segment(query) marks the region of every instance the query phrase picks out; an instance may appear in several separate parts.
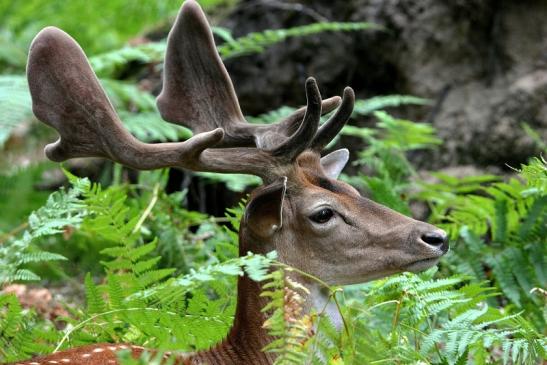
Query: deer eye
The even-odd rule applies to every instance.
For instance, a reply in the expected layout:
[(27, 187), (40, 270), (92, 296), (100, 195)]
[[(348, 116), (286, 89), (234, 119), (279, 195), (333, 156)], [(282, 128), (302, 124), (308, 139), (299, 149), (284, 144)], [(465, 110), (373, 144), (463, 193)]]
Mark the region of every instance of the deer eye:
[(333, 209), (328, 208), (324, 208), (310, 216), (310, 219), (315, 222), (318, 223), (322, 224), (327, 222), (333, 217), (334, 213)]

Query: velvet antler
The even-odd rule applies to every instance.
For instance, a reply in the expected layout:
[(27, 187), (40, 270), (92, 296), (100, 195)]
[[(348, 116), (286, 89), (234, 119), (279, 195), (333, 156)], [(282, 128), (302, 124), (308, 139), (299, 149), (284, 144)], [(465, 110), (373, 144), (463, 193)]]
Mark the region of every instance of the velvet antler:
[(270, 181), (278, 177), (279, 167), (289, 164), (305, 149), (320, 151), (341, 129), (351, 114), (354, 102), (354, 94), (350, 88), (346, 88), (339, 109), (319, 129), (320, 114), (331, 111), (340, 105), (340, 97), (322, 100), (315, 79), (309, 78), (306, 82), (307, 106), (298, 110), (278, 123), (266, 125), (249, 124), (243, 117), (231, 81), (215, 47), (211, 31), (203, 12), (195, 1), (188, 0), (184, 4), (169, 35), (165, 60), (163, 89), (158, 98), (158, 109), (165, 120), (189, 127), (196, 134), (189, 141), (175, 143), (146, 144), (137, 140), (124, 128), (80, 47), (71, 37), (57, 28), (49, 27), (40, 32), (31, 45), (27, 72), (34, 112), (38, 119), (57, 129), (61, 137), (58, 141), (46, 147), (46, 154), (51, 160), (60, 161), (75, 157), (104, 157), (138, 169), (151, 169), (170, 166), (202, 171), (249, 173)]
[(46, 154), (51, 160), (60, 161), (76, 157), (104, 157), (131, 167), (142, 169), (152, 169), (170, 166), (184, 166), (184, 161), (193, 160), (205, 149), (219, 142), (223, 136), (223, 129), (216, 129), (196, 136), (185, 142), (176, 143), (146, 144), (135, 139), (123, 126), (89, 64), (85, 55), (80, 47), (69, 35), (54, 27), (47, 27), (39, 33), (31, 44), (27, 69), (27, 76), (33, 103), (33, 111), (37, 118), (56, 129), (60, 135), (60, 140), (45, 147)]

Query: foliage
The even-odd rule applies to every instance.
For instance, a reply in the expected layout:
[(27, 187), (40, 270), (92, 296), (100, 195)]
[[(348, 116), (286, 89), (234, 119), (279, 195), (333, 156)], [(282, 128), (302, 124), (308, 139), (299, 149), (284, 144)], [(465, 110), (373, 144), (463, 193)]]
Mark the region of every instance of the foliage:
[[(155, 174), (156, 182), (144, 209), (137, 209), (133, 202), (128, 202), (125, 187), (115, 186), (105, 189), (84, 179), (79, 179), (69, 175), (72, 183), (72, 189), (53, 193), (46, 204), (32, 215), (30, 228), (21, 239), (6, 243), (7, 254), (2, 260), (15, 268), (1, 274), (8, 280), (37, 280), (35, 275), (22, 269), (15, 271), (16, 266), (33, 261), (41, 261), (61, 258), (61, 256), (45, 253), (24, 254), (26, 250), (37, 249), (31, 240), (48, 235), (56, 235), (69, 224), (73, 228), (71, 242), (79, 241), (77, 236), (93, 237), (93, 241), (107, 241), (109, 245), (101, 251), (101, 263), (105, 270), (103, 283), (98, 285), (90, 273), (85, 276), (87, 307), (76, 311), (67, 321), (71, 324), (63, 331), (55, 330), (52, 324), (42, 319), (37, 325), (34, 313), (23, 311), (15, 297), (8, 295), (0, 295), (0, 340), (3, 346), (2, 360), (9, 361), (27, 357), (36, 352), (45, 352), (85, 343), (104, 341), (128, 341), (164, 349), (173, 347), (190, 350), (208, 347), (220, 340), (231, 324), (234, 310), (234, 298), (228, 294), (233, 286), (233, 278), (246, 273), (255, 280), (265, 280), (266, 270), (275, 256), (260, 256), (251, 254), (237, 258), (233, 249), (230, 253), (232, 257), (219, 261), (220, 256), (207, 266), (202, 259), (198, 270), (174, 276), (175, 268), (158, 268), (161, 257), (155, 254), (159, 239), (146, 240), (145, 220), (149, 219), (160, 196), (161, 174)], [(46, 328), (50, 331), (47, 337), (42, 335)], [(237, 236), (224, 235), (225, 239)], [(20, 253), (13, 252), (16, 247)]]
[(261, 310), (269, 314), (269, 318), (263, 325), (275, 339), (262, 350), (277, 354), (275, 365), (288, 364), (300, 364), (305, 363), (306, 357), (305, 344), (311, 336), (313, 323), (309, 314), (302, 314), (305, 300), (304, 297), (310, 293), (306, 288), (290, 278), (285, 272), (284, 267), (272, 272), (266, 276), (267, 281), (263, 286), (263, 291), (261, 296), (268, 298), (270, 302)]
[[(16, 58), (6, 51), (0, 53), (0, 63), (5, 60), (15, 65), (20, 66), (24, 65), (24, 56), (20, 58), (21, 49), (27, 49), (31, 39), (41, 28), (52, 25), (62, 28), (70, 34), (75, 34), (85, 50), (94, 53), (119, 47), (128, 40), (175, 14), (181, 4), (181, 0), (170, 0), (162, 1), (144, 0), (137, 3), (126, 0), (97, 0), (93, 2), (78, 0), (67, 2), (54, 2), (43, 0), (31, 0), (22, 2), (16, 2), (6, 1), (0, 2), (0, 30), (5, 34), (0, 45), (0, 50), (13, 49), (20, 51), (15, 54)], [(222, 0), (206, 0), (199, 3), (203, 6), (208, 7), (223, 2)], [(124, 21), (119, 21), (122, 13)]]
[(39, 319), (35, 312), (23, 309), (15, 295), (0, 294), (0, 361), (8, 361), (20, 358), (25, 355), (36, 353), (43, 353), (51, 351), (51, 347), (47, 343), (55, 340), (57, 336), (56, 331), (52, 324)]
[[(378, 96), (367, 99), (356, 99), (354, 107), (352, 117), (367, 116), (376, 111), (385, 109), (389, 107), (396, 107), (406, 105), (428, 105), (430, 100), (406, 95), (386, 95), (384, 96)], [(252, 123), (257, 123), (270, 124), (280, 120), (288, 116), (296, 110), (296, 108), (285, 106), (279, 108), (255, 117), (250, 116), (246, 118)], [(366, 134), (369, 129), (363, 128), (354, 129), (345, 127), (342, 132), (351, 135), (356, 133), (355, 131), (360, 130)], [(322, 118), (325, 121), (326, 116)]]
[[(410, 364), (421, 363), (448, 364), (471, 363), (475, 364), (510, 363), (533, 363), (546, 355), (546, 343), (542, 334), (537, 332), (532, 324), (519, 315), (509, 315), (502, 310), (488, 306), (486, 300), (494, 295), (493, 291), (483, 283), (471, 283), (467, 277), (455, 276), (438, 279), (433, 279), (435, 268), (419, 275), (408, 273), (369, 284), (364, 297), (360, 295), (352, 295), (348, 303), (348, 313), (355, 317), (349, 342), (354, 347), (352, 351), (355, 355), (354, 363), (389, 363)], [(496, 355), (496, 349), (501, 349), (504, 355)]]
[(191, 137), (191, 132), (184, 127), (168, 123), (161, 119), (158, 112), (154, 110), (155, 111), (137, 113), (119, 112), (120, 116), (126, 128), (136, 137), (140, 140), (146, 142), (151, 142), (155, 141), (162, 142), (185, 140)]
[(435, 184), (423, 184), (423, 191), (418, 195), (431, 204), (433, 222), (445, 228), (456, 241), (454, 254), (450, 256), (448, 262), (452, 270), (472, 276), (479, 280), (490, 280), (503, 292), (505, 299), (520, 309), (526, 309), (527, 314), (532, 317), (538, 328), (545, 327), (545, 298), (533, 288), (545, 288), (547, 281), (545, 266), (547, 253), (545, 243), (547, 232), (547, 166), (544, 159), (534, 158), (526, 165), (522, 165), (518, 178), (512, 178), (505, 182), (486, 176), (457, 179), (441, 174), (434, 175), (441, 181)]
[(368, 190), (373, 198), (377, 201), (405, 214), (410, 215), (408, 203), (409, 178), (416, 175), (414, 169), (409, 162), (405, 154), (409, 151), (426, 148), (431, 148), (439, 144), (440, 140), (434, 135), (434, 130), (430, 125), (423, 123), (415, 123), (410, 121), (395, 118), (383, 111), (374, 111), (374, 115), (378, 120), (377, 129), (361, 128), (350, 126), (346, 126), (342, 133), (363, 139), (368, 146), (359, 152), (357, 163), (374, 173), (370, 175), (361, 174), (346, 179), (355, 186)]
[(31, 214), (28, 219), (28, 227), (19, 238), (9, 237), (0, 247), (0, 266), (2, 270), (0, 274), (0, 285), (16, 281), (40, 280), (40, 277), (33, 272), (21, 267), (25, 264), (56, 260), (65, 260), (64, 256), (39, 249), (33, 243), (41, 237), (63, 233), (67, 227), (76, 227), (81, 223), (87, 212), (78, 197), (91, 187), (88, 179), (77, 179), (68, 191), (60, 190), (50, 195), (46, 204)]
[[(380, 29), (380, 27), (372, 23), (360, 22), (322, 22), (307, 25), (275, 30), (267, 30), (260, 32), (253, 32), (241, 37), (234, 39), (229, 30), (224, 28), (213, 27), (213, 32), (220, 36), (226, 42), (218, 46), (219, 53), (223, 60), (264, 52), (268, 48), (289, 38), (309, 36), (329, 31), (340, 32), (354, 31), (372, 29)], [(90, 58), (90, 62), (97, 74), (102, 77), (112, 77), (131, 62), (148, 63), (162, 63), (166, 48), (166, 41), (152, 42), (132, 47), (126, 47), (94, 56)]]
[[(472, 283), (468, 278), (457, 275), (439, 279), (434, 278), (436, 268), (419, 275), (409, 273), (350, 288), (345, 294), (346, 298), (342, 310), (344, 329), (337, 329), (324, 312), (302, 315), (302, 298), (296, 293), (303, 288), (288, 281), (282, 270), (275, 271), (269, 275), (270, 280), (263, 295), (270, 297), (272, 302), (264, 309), (274, 312), (265, 325), (276, 338), (265, 350), (278, 353), (276, 364), (366, 364), (386, 363), (409, 364), (458, 364), (462, 363), (483, 364), (532, 364), (547, 355), (547, 343), (543, 335), (535, 329), (534, 325), (519, 314), (508, 315), (502, 310), (488, 306), (487, 300), (497, 294), (484, 283)], [(338, 289), (330, 287), (331, 299), (335, 300)]]
[(223, 59), (256, 53), (262, 53), (266, 48), (289, 38), (307, 36), (327, 31), (336, 31), (334, 32), (365, 30), (368, 29), (382, 29), (381, 27), (372, 23), (362, 22), (352, 22), (348, 23), (338, 22), (321, 22), (317, 23), (285, 29), (273, 30), (266, 30), (262, 32), (253, 32), (243, 37), (238, 38), (234, 40), (231, 36), (225, 36), (226, 43), (218, 47), (220, 55)]
[(47, 191), (37, 188), (37, 185), (40, 180), (43, 173), (54, 164), (42, 163), (21, 168), (18, 168), (5, 174), (0, 174), (0, 211), (11, 213), (2, 215), (0, 222), (0, 242), (6, 241), (9, 235), (25, 228), (25, 223), (20, 223), (27, 221), (29, 215), (35, 210), (41, 207), (46, 201), (49, 195)]

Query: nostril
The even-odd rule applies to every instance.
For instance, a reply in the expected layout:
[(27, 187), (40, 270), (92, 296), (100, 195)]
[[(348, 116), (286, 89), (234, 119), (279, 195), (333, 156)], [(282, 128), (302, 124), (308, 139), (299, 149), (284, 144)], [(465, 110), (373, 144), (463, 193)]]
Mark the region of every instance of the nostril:
[(422, 235), (421, 238), (427, 244), (432, 246), (439, 247), (447, 244), (448, 238), (445, 232), (441, 231), (434, 231)]

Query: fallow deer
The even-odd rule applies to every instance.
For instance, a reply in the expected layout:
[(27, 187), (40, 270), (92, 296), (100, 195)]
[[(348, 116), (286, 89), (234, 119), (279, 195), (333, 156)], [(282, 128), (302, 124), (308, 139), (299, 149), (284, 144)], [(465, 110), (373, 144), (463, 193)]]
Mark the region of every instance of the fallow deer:
[[(403, 271), (419, 271), (435, 265), (448, 248), (446, 234), (438, 228), (402, 215), (363, 197), (350, 185), (336, 179), (349, 158), (348, 150), (342, 149), (321, 157), (322, 150), (337, 134), (349, 118), (354, 105), (354, 93), (348, 86), (342, 96), (322, 100), (315, 79), (308, 79), (305, 86), (307, 105), (275, 125), (256, 125), (247, 123), (242, 114), (229, 76), (217, 52), (206, 17), (196, 1), (188, 0), (184, 4), (169, 35), (165, 60), (163, 88), (157, 100), (158, 109), (166, 121), (190, 127), (195, 135), (185, 142), (150, 144), (141, 143), (125, 130), (78, 44), (69, 35), (51, 26), (39, 32), (31, 45), (27, 71), (35, 117), (59, 131), (60, 139), (44, 149), (50, 160), (61, 161), (76, 157), (103, 157), (137, 169), (175, 167), (198, 171), (253, 174), (262, 178), (264, 184), (252, 193), (240, 226), (239, 239), (239, 254), (250, 252), (261, 254), (276, 250), (280, 261), (333, 285), (360, 283)], [(273, 364), (275, 355), (260, 350), (272, 340), (262, 326), (266, 319), (261, 310), (266, 303), (260, 295), (261, 285), (244, 276), (238, 279), (237, 306), (234, 323), (225, 340), (210, 349), (192, 354), (180, 354), (177, 364)], [(65, 364), (97, 365), (117, 363), (116, 350), (127, 348), (137, 357), (144, 350), (140, 347), (123, 344), (99, 344), (75, 348), (17, 363), (28, 365)], [(328, 297), (318, 285), (301, 275), (298, 279), (310, 292), (305, 305), (308, 311), (325, 306), (334, 323), (340, 323), (339, 313), (328, 305)], [(323, 125), (319, 126), (320, 115), (337, 109)]]

